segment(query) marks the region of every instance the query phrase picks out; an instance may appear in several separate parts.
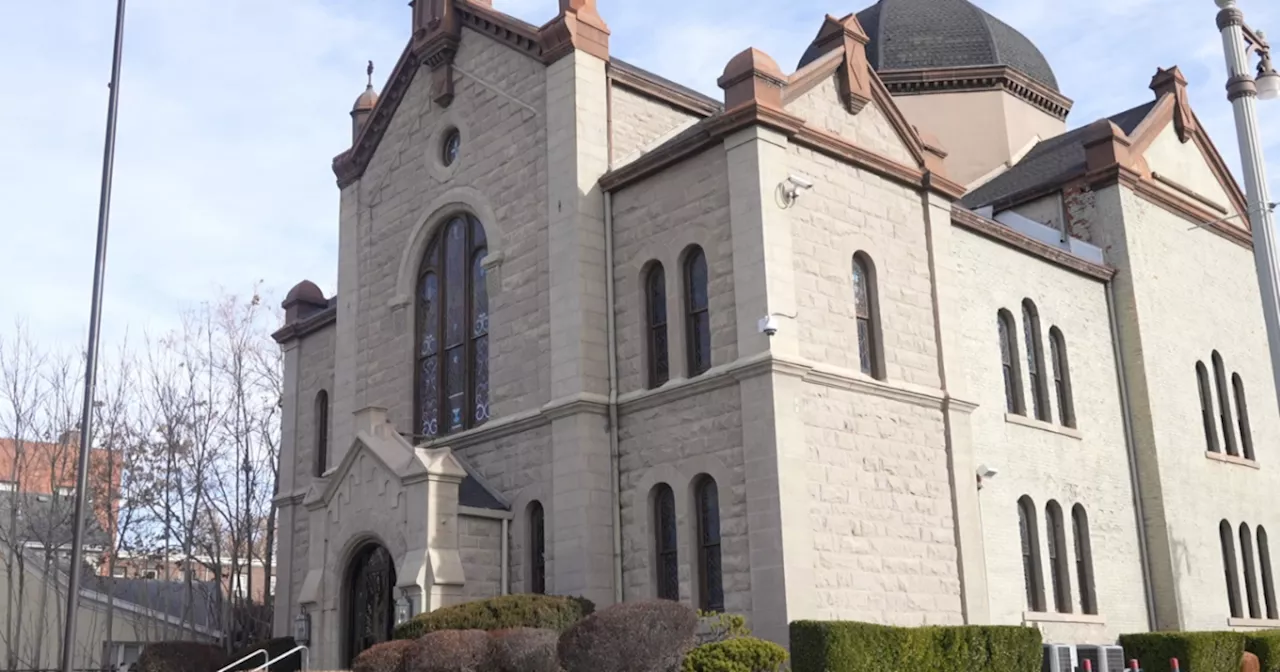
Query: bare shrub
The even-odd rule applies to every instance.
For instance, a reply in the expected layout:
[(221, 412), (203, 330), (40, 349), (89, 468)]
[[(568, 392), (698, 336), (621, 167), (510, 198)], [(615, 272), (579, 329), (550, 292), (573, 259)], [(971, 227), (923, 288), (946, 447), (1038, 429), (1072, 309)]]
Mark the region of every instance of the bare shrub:
[(410, 640), (393, 640), (375, 645), (359, 654), (353, 662), (352, 667), (352, 672), (406, 672), (410, 652), (416, 648), (417, 642)]
[(698, 620), (697, 613), (687, 606), (667, 599), (616, 604), (577, 623), (562, 636), (558, 645), (558, 656), (565, 672), (666, 672), (678, 669), (688, 651), (693, 647)]
[(492, 663), (494, 672), (559, 672), (560, 668), (558, 660), (557, 647), (559, 633), (550, 629), (515, 628), (491, 632), (491, 647)]
[(492, 668), (489, 661), (490, 655), (490, 638), (487, 632), (480, 630), (440, 630), (423, 636), (414, 642), (414, 647), (408, 656), (406, 672), (489, 672)]

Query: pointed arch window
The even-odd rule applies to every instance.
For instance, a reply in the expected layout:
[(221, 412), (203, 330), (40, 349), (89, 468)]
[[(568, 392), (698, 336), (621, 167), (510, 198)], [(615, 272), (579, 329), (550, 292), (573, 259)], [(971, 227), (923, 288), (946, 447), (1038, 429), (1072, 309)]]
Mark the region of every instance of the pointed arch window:
[(664, 269), (661, 263), (653, 261), (645, 275), (645, 289), (648, 342), (649, 386), (654, 389), (669, 381), (669, 356), (667, 322), (668, 324), (665, 276)]
[(1211, 383), (1207, 369), (1202, 361), (1198, 361), (1196, 365), (1196, 371), (1201, 408), (1202, 422), (1206, 443), (1206, 450), (1216, 453), (1221, 452), (1218, 432), (1214, 415), (1214, 408)]
[(881, 328), (879, 314), (877, 280), (874, 264), (866, 253), (859, 251), (853, 256), (852, 273), (855, 301), (855, 311), (860, 369), (863, 374), (882, 380), (885, 378), (881, 337)]
[(1253, 540), (1251, 531), (1246, 523), (1241, 523), (1239, 527), (1240, 552), (1243, 561), (1246, 600), (1250, 618), (1257, 619), (1261, 618), (1261, 613), (1258, 585), (1258, 577), (1253, 546)]
[(707, 371), (711, 366), (711, 338), (709, 317), (708, 268), (705, 254), (700, 247), (694, 246), (685, 254), (684, 272), (688, 366), (688, 377), (697, 376)]
[(1072, 509), (1074, 546), (1076, 560), (1077, 578), (1082, 613), (1096, 615), (1098, 611), (1088, 520), (1086, 511), (1082, 505), (1076, 504)]
[(1046, 379), (1043, 374), (1045, 369), (1043, 349), (1038, 312), (1033, 302), (1029, 299), (1024, 299), (1022, 305), (1024, 336), (1026, 344), (1028, 375), (1032, 398), (1032, 406), (1035, 418), (1047, 422), (1051, 420)]
[(1230, 615), (1235, 618), (1240, 618), (1243, 614), (1240, 597), (1239, 574), (1236, 557), (1233, 531), (1228, 521), (1222, 520), (1219, 527), (1220, 538)]
[(429, 245), (420, 267), (417, 304), (417, 344), (415, 398), (415, 426), (418, 437), (429, 439), (481, 425), (489, 419), (489, 311), (484, 262), (487, 253), (485, 232), (479, 220), (469, 215), (459, 215), (448, 221), (437, 233)]
[(1023, 392), (1016, 335), (1017, 332), (1013, 316), (1008, 310), (1001, 309), (998, 314), (998, 328), (1006, 406), (1007, 412), (1022, 415), (1026, 414)]
[(697, 553), (699, 584), (699, 609), (709, 612), (722, 612), (724, 608), (723, 581), (721, 557), (721, 537), (718, 487), (714, 479), (709, 476), (704, 475), (695, 483), (695, 500), (697, 524)]
[(1051, 583), (1053, 587), (1055, 610), (1060, 613), (1071, 613), (1072, 603), (1070, 591), (1070, 567), (1066, 552), (1066, 535), (1062, 509), (1056, 501), (1051, 500), (1046, 506), (1047, 542)]
[(1219, 420), (1221, 425), (1226, 453), (1233, 456), (1238, 456), (1239, 452), (1236, 440), (1234, 424), (1231, 420), (1231, 405), (1225, 369), (1222, 358), (1218, 352), (1214, 350), (1212, 357), (1218, 402)]
[(1049, 335), (1050, 341), (1050, 354), (1053, 366), (1054, 384), (1061, 423), (1067, 427), (1076, 428), (1076, 421), (1069, 367), (1065, 341), (1061, 330), (1055, 326), (1050, 329)]
[(1027, 496), (1023, 496), (1018, 502), (1019, 529), (1025, 590), (1028, 609), (1034, 612), (1045, 612), (1044, 590), (1039, 547), (1036, 509), (1033, 501)]
[(529, 541), (530, 579), (529, 592), (536, 594), (546, 594), (546, 563), (545, 520), (544, 511), (540, 502), (534, 500), (529, 507)]
[(316, 395), (314, 412), (315, 422), (315, 434), (316, 440), (313, 470), (313, 475), (317, 477), (323, 476), (328, 467), (329, 429), (329, 400), (327, 391), (321, 389)]
[(679, 601), (679, 577), (677, 529), (674, 495), (670, 486), (663, 483), (655, 486), (652, 497), (654, 522), (656, 562), (657, 598)]
[(1232, 377), (1232, 382), (1240, 439), (1240, 443), (1244, 458), (1251, 460), (1256, 460), (1252, 438), (1245, 392), (1242, 380), (1239, 374), (1235, 373)]
[(1256, 534), (1262, 582), (1267, 618), (1273, 620), (1280, 619), (1280, 613), (1278, 613), (1274, 581), (1267, 534), (1263, 526), (1258, 526)]

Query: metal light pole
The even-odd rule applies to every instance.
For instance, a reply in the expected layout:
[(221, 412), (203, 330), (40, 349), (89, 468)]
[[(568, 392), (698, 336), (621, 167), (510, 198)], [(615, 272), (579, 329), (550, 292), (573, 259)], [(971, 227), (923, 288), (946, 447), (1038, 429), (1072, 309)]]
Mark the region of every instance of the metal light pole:
[[(1217, 14), (1217, 26), (1221, 32), (1229, 77), (1227, 84), (1228, 98), (1233, 106), (1240, 150), (1249, 219), (1253, 238), (1253, 247), (1268, 337), (1275, 388), (1280, 396), (1280, 294), (1280, 271), (1277, 267), (1277, 248), (1275, 224), (1272, 211), (1275, 206), (1270, 199), (1257, 114), (1257, 99), (1272, 100), (1280, 96), (1280, 76), (1271, 63), (1269, 47), (1261, 32), (1254, 32), (1245, 24), (1243, 12), (1238, 8), (1236, 0), (1214, 0), (1221, 11)], [(1260, 58), (1256, 78), (1250, 70), (1250, 53), (1257, 53)]]
[(100, 336), (101, 312), (115, 148), (116, 125), (126, 0), (118, 0), (116, 16), (112, 62), (97, 230), (97, 238), (88, 341), (85, 365), (85, 380), (80, 428), (79, 460), (77, 470), (71, 560), (61, 655), (61, 672), (72, 672), (80, 591), (89, 459), (92, 440), (92, 412), (96, 388), (97, 358)]

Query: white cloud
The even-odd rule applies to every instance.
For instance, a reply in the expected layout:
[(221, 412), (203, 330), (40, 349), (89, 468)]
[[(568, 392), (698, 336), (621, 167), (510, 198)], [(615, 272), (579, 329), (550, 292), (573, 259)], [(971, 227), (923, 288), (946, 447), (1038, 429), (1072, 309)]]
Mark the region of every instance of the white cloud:
[[(350, 143), (349, 106), (363, 88), (365, 60), (375, 60), (379, 86), (389, 74), (407, 38), (409, 13), (404, 1), (234, 0), (212, 3), (135, 0), (129, 4), (104, 331), (108, 344), (143, 329), (173, 327), (182, 308), (209, 298), (220, 287), (244, 291), (261, 278), (278, 295), (305, 276), (332, 293), (336, 280), (337, 196), (329, 161)], [(9, 95), (0, 110), (0, 199), (5, 204), (0, 271), (0, 323), (22, 315), (41, 339), (79, 350), (87, 317), (114, 2), (66, 0), (23, 4), (0, 21), (0, 58)], [(1083, 124), (1150, 99), (1147, 83), (1157, 66), (1180, 65), (1192, 83), (1193, 104), (1231, 166), (1238, 163), (1232, 115), (1224, 95), (1225, 70), (1211, 0), (1076, 0), (1067, 12), (1050, 0), (977, 0), (983, 6), (1030, 36), (1047, 54), (1066, 93), (1076, 100), (1071, 125)], [(790, 71), (827, 13), (841, 16), (869, 4), (822, 0), (716, 2), (690, 0), (600, 1), (600, 11), (612, 29), (615, 55), (719, 98), (715, 82), (729, 58), (751, 45), (764, 50)], [(1261, 106), (1274, 187), (1280, 196), (1280, 104)], [(495, 6), (536, 25), (555, 14), (557, 0), (495, 0)], [(1243, 0), (1251, 23), (1280, 30), (1280, 4)]]

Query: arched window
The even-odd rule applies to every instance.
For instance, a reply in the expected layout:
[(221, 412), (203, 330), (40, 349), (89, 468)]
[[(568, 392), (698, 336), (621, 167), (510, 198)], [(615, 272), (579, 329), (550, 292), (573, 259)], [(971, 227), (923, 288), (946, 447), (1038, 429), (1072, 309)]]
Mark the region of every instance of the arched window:
[(536, 594), (546, 594), (546, 555), (545, 532), (545, 519), (543, 507), (537, 500), (529, 504), (529, 537), (530, 581), (529, 592)]
[(1074, 532), (1074, 545), (1076, 560), (1077, 575), (1082, 613), (1096, 615), (1098, 611), (1093, 568), (1091, 546), (1087, 514), (1082, 504), (1075, 504), (1072, 512)]
[(1232, 375), (1232, 380), (1242, 452), (1246, 459), (1255, 460), (1255, 457), (1244, 387), (1240, 375), (1237, 373)]
[(1045, 612), (1044, 590), (1039, 548), (1036, 510), (1033, 502), (1027, 495), (1018, 500), (1019, 527), (1025, 588), (1028, 610), (1035, 612)]
[(859, 252), (854, 255), (852, 267), (860, 369), (862, 373), (881, 380), (885, 378), (883, 362), (878, 300), (878, 290), (874, 265), (869, 256), (863, 252)]
[(1239, 529), (1240, 551), (1243, 561), (1246, 595), (1249, 613), (1249, 617), (1255, 619), (1261, 618), (1261, 612), (1258, 587), (1257, 570), (1254, 553), (1252, 534), (1247, 524), (1241, 522)]
[(482, 224), (471, 215), (459, 215), (446, 223), (433, 238), (422, 261), (418, 286), (415, 426), (419, 437), (428, 439), (481, 425), (489, 418), (489, 314), (485, 275), (486, 239)]
[(1016, 336), (1016, 327), (1012, 314), (1007, 310), (1001, 309), (998, 314), (999, 342), (1000, 346), (1007, 412), (1026, 415)]
[(319, 477), (323, 476), (328, 467), (329, 427), (329, 401), (327, 391), (322, 390), (317, 393), (314, 412), (316, 441), (314, 456), (314, 476)]
[(1233, 533), (1229, 521), (1224, 520), (1220, 521), (1220, 541), (1222, 549), (1224, 571), (1228, 596), (1230, 615), (1236, 618), (1242, 617), (1242, 611), (1240, 597), (1239, 575), (1234, 545)]
[(1266, 608), (1267, 618), (1274, 620), (1280, 618), (1280, 614), (1278, 614), (1271, 560), (1269, 550), (1268, 538), (1264, 527), (1258, 525), (1257, 532), (1257, 544)]
[(1218, 352), (1214, 350), (1212, 357), (1218, 402), (1219, 419), (1221, 423), (1225, 449), (1228, 455), (1237, 456), (1239, 455), (1236, 439), (1234, 425), (1231, 419), (1231, 407), (1226, 375), (1222, 358)]
[(1055, 610), (1061, 613), (1070, 613), (1072, 609), (1070, 590), (1070, 574), (1069, 563), (1066, 553), (1066, 536), (1062, 510), (1056, 501), (1050, 500), (1046, 507), (1047, 539), (1051, 583), (1053, 587)]
[(1033, 302), (1029, 299), (1024, 299), (1022, 306), (1024, 334), (1027, 352), (1028, 377), (1030, 385), (1035, 418), (1047, 422), (1051, 420), (1048, 397), (1047, 382), (1042, 374), (1045, 368), (1043, 349), (1038, 312)]
[(1207, 450), (1211, 452), (1221, 452), (1218, 433), (1214, 416), (1212, 390), (1208, 372), (1203, 362), (1197, 361), (1196, 369), (1202, 416), (1202, 421), (1205, 437)]
[(1054, 382), (1060, 418), (1063, 425), (1072, 428), (1076, 427), (1076, 422), (1067, 353), (1064, 338), (1060, 329), (1054, 325), (1049, 331), (1051, 356), (1053, 367)]
[(677, 526), (673, 491), (669, 485), (663, 483), (654, 487), (652, 496), (655, 543), (657, 589), (657, 598), (679, 601), (679, 572), (677, 543)]
[(656, 388), (667, 382), (669, 378), (669, 363), (666, 290), (664, 269), (660, 262), (652, 262), (645, 276), (646, 313), (647, 317), (649, 387)]
[(697, 552), (699, 587), (699, 609), (709, 612), (722, 612), (724, 608), (723, 581), (721, 559), (721, 538), (718, 487), (714, 479), (705, 475), (700, 477), (695, 486), (695, 500), (697, 525)]
[(684, 265), (688, 370), (689, 377), (696, 376), (707, 371), (711, 366), (711, 340), (709, 316), (708, 270), (705, 254), (700, 247), (694, 246), (686, 254)]

